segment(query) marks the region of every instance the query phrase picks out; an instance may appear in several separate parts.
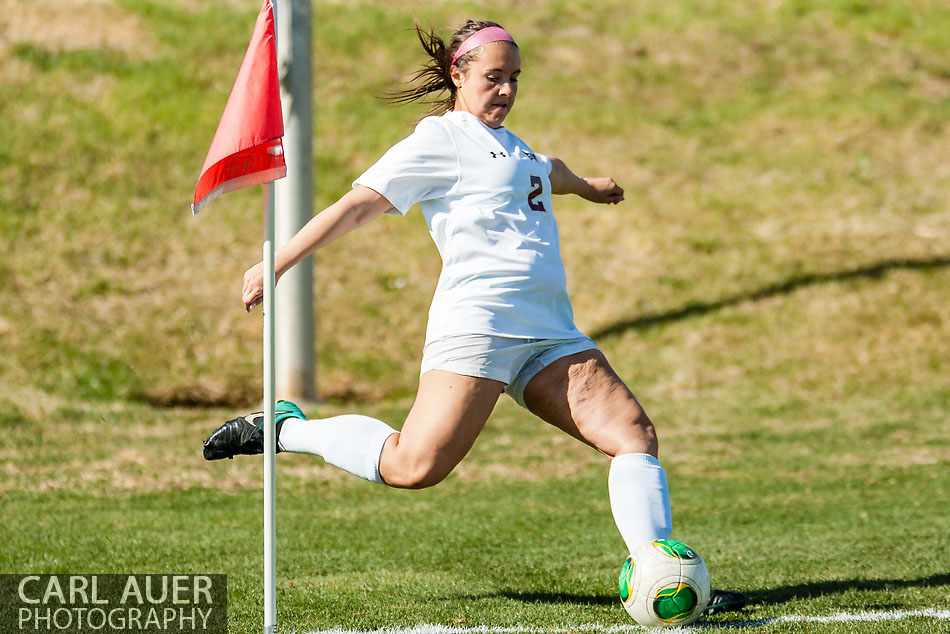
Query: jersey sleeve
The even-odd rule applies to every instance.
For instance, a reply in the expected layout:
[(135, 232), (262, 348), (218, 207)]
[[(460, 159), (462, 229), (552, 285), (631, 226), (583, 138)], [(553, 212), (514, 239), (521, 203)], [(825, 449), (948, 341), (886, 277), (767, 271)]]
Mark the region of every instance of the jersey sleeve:
[(421, 121), (411, 135), (395, 144), (373, 165), (353, 182), (354, 186), (358, 184), (374, 190), (386, 198), (400, 214), (405, 215), (414, 203), (442, 197), (447, 194), (457, 185), (459, 178), (459, 158), (455, 143), (450, 134), (437, 117), (428, 117)]
[(553, 169), (553, 165), (549, 157), (545, 155), (541, 154), (536, 154), (539, 161), (544, 167), (549, 177)]

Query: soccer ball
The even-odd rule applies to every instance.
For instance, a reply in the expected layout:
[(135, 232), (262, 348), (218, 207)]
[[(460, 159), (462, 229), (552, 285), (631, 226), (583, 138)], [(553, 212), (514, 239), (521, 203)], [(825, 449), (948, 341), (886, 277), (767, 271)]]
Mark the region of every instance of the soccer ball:
[(710, 596), (710, 576), (706, 563), (698, 553), (681, 542), (668, 539), (660, 539), (645, 544), (634, 551), (623, 564), (619, 579), (619, 592), (624, 608), (637, 623), (649, 627), (670, 627), (686, 625), (695, 621), (702, 615)]

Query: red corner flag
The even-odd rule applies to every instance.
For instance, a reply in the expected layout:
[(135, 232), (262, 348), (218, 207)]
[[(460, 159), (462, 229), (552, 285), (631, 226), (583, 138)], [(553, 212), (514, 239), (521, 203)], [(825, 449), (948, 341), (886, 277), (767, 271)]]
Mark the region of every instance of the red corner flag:
[(195, 214), (219, 195), (241, 188), (266, 183), (286, 176), (286, 169), (281, 138), (284, 133), (276, 59), (274, 14), (271, 0), (264, 0), (252, 38), (197, 182), (192, 210)]

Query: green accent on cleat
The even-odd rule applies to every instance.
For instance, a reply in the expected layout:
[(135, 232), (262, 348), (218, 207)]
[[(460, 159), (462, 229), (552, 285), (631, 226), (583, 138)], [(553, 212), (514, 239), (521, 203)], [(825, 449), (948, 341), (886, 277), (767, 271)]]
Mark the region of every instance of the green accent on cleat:
[(289, 418), (306, 419), (306, 417), (299, 407), (295, 404), (289, 401), (284, 400), (280, 400), (276, 402), (275, 410), (276, 416), (276, 421), (278, 424)]

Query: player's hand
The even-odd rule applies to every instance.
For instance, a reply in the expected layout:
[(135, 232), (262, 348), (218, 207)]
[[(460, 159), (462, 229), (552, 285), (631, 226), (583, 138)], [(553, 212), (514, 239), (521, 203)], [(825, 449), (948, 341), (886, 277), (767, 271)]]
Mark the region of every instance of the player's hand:
[(250, 312), (252, 308), (263, 301), (264, 274), (263, 269), (263, 261), (252, 267), (245, 272), (242, 293), (242, 300), (244, 304), (246, 312)]
[(592, 202), (604, 204), (617, 204), (624, 200), (624, 191), (612, 178), (606, 177), (601, 177), (597, 178), (584, 178), (589, 187), (588, 195), (583, 197)]

